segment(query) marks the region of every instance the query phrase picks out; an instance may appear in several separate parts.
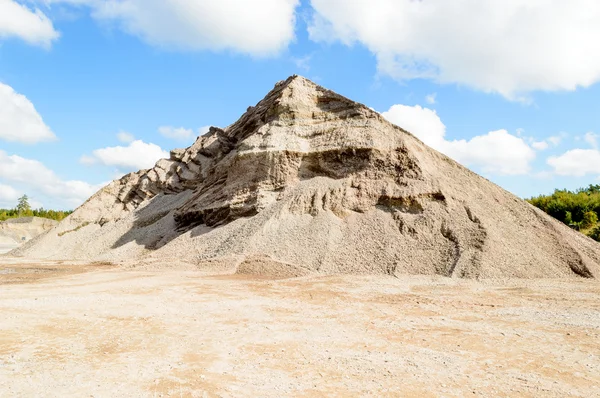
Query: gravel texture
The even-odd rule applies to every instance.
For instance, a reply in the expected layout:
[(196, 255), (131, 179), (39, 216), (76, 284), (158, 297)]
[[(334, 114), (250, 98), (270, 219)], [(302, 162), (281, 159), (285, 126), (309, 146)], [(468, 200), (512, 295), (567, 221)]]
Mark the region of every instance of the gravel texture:
[(56, 228), (11, 254), (33, 258), (97, 260), (141, 264), (151, 268), (208, 269), (216, 265), (229, 273), (236, 273), (236, 267), (256, 257), (269, 260), (255, 271), (265, 275), (282, 273), (282, 267), (290, 267), (290, 273), (337, 274), (432, 274), (465, 278), (568, 278), (600, 276), (600, 244), (571, 229), (494, 184), (430, 148), (409, 133), (383, 119), (380, 114), (296, 75), (279, 84), (261, 101), (225, 130), (214, 127), (189, 148), (172, 151), (170, 159), (160, 160), (153, 169), (130, 174), (102, 189)]
[(169, 397), (311, 397), (334, 396), (444, 397), (595, 397), (600, 396), (600, 286), (593, 280), (538, 280), (510, 279), (482, 282), (433, 276), (310, 276), (288, 279), (258, 278), (246, 275), (205, 276), (196, 271), (149, 271), (113, 269), (104, 264), (47, 261), (33, 264), (8, 258), (0, 261), (0, 392), (0, 397)]

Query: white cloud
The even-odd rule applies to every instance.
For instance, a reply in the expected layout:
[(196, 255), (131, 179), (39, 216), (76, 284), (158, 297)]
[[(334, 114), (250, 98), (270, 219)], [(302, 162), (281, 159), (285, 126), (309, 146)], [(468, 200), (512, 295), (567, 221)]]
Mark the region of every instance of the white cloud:
[[(541, 141), (535, 141), (534, 137), (529, 137), (528, 139), (532, 147), (537, 150), (542, 151), (547, 149), (551, 146), (555, 147), (559, 146), (562, 141), (568, 135), (565, 133), (560, 133), (559, 135), (551, 136)], [(517, 135), (521, 136), (521, 132)]]
[(79, 160), (81, 164), (88, 165), (88, 166), (91, 165), (97, 164), (98, 162), (97, 158), (87, 155), (82, 155)]
[(45, 141), (55, 140), (56, 136), (46, 124), (36, 110), (34, 106), (25, 96), (14, 91), (14, 89), (6, 84), (0, 83), (0, 138), (7, 141), (18, 142), (29, 144)]
[(462, 140), (454, 141), (450, 141), (448, 151), (449, 155), (468, 166), (479, 166), (484, 173), (507, 175), (514, 175), (525, 174), (529, 172), (531, 168), (531, 163), (536, 157), (535, 151), (522, 139), (509, 133), (503, 130), (492, 131), (485, 135), (475, 137), (468, 141)]
[(0, 0), (0, 39), (15, 37), (19, 38), (33, 45), (37, 45), (48, 48), (51, 46), (52, 41), (56, 40), (60, 35), (54, 28), (52, 23), (45, 14), (38, 9), (31, 10), (30, 8), (13, 0)]
[(161, 135), (167, 138), (176, 140), (181, 141), (189, 141), (195, 139), (198, 135), (202, 135), (209, 131), (209, 126), (204, 126), (198, 129), (196, 133), (193, 129), (188, 129), (181, 127), (177, 128), (170, 126), (162, 126), (157, 130)]
[(75, 180), (63, 180), (39, 161), (25, 158), (15, 155), (9, 155), (0, 149), (0, 180), (7, 181), (19, 186), (22, 192), (26, 193), (31, 196), (35, 196), (36, 193), (52, 198), (68, 207), (78, 206), (85, 200), (103, 186), (101, 185), (93, 185), (86, 182)]
[(310, 0), (315, 13), (309, 27), (310, 38), (317, 41), (339, 41), (347, 45), (360, 42), (376, 55), (379, 72), (400, 79), (424, 78), (443, 83), (457, 83), (487, 92), (495, 92), (511, 99), (523, 99), (523, 95), (533, 91), (574, 90), (578, 87), (588, 87), (600, 80), (600, 54), (597, 50), (597, 44), (600, 39), (600, 2), (592, 0), (515, 0), (493, 1), (469, 0), (429, 0), (425, 1), (403, 0)]
[(436, 102), (437, 93), (433, 93), (428, 95), (425, 97), (426, 102), (431, 105), (435, 104)]
[(177, 128), (169, 126), (161, 126), (158, 130), (160, 134), (167, 138), (183, 141), (189, 140), (196, 136), (192, 129), (188, 129), (181, 127), (182, 128)]
[(16, 205), (17, 199), (21, 196), (18, 191), (11, 186), (0, 183), (0, 208), (12, 208)]
[(384, 117), (393, 123), (412, 133), (428, 145), (467, 166), (480, 168), (484, 173), (507, 175), (527, 174), (530, 170), (530, 164), (535, 158), (535, 151), (521, 138), (510, 134), (505, 130), (499, 130), (490, 132), (485, 135), (477, 136), (469, 140), (456, 140), (450, 141), (445, 139), (446, 128), (435, 111), (430, 109), (417, 106), (394, 105), (388, 111), (381, 113)]
[(531, 145), (534, 149), (542, 151), (548, 149), (549, 145), (546, 141), (533, 141), (531, 144)]
[(547, 141), (555, 147), (557, 147), (561, 142), (564, 137), (564, 135), (558, 135), (556, 136), (552, 136), (547, 139)]
[(381, 115), (391, 122), (412, 133), (428, 145), (438, 150), (442, 150), (442, 148), (445, 144), (445, 138), (446, 128), (445, 126), (435, 111), (430, 109), (419, 106), (394, 105), (387, 111)]
[(113, 166), (123, 171), (136, 171), (142, 169), (152, 168), (159, 159), (169, 157), (169, 153), (165, 151), (157, 145), (152, 143), (146, 143), (140, 140), (135, 140), (127, 146), (120, 146), (101, 148), (93, 151), (93, 156), (84, 155), (80, 158), (80, 162), (84, 164), (88, 164), (100, 163), (109, 166)]
[(548, 158), (547, 163), (553, 168), (555, 173), (559, 175), (570, 176), (576, 176), (580, 177), (589, 174), (600, 174), (600, 151), (593, 149), (574, 149), (568, 151), (561, 155)]
[(125, 143), (130, 143), (134, 141), (135, 139), (135, 138), (132, 134), (125, 132), (120, 132), (117, 134), (117, 138), (120, 142)]
[(592, 132), (589, 132), (584, 135), (584, 141), (588, 143), (592, 148), (597, 149), (598, 149), (598, 141), (600, 137), (600, 135), (596, 134)]
[(300, 0), (196, 0), (192, 1), (176, 0), (37, 0), (49, 3), (68, 3), (76, 5), (84, 4), (90, 7), (92, 17), (99, 21), (113, 23), (124, 31), (139, 37), (149, 44), (168, 49), (195, 50), (228, 50), (261, 56), (275, 54), (286, 48), (294, 38), (295, 18), (295, 10)]
[(307, 56), (297, 57), (291, 57), (292, 62), (294, 63), (297, 68), (302, 70), (306, 72), (310, 71), (310, 64), (312, 57), (312, 55), (305, 55)]

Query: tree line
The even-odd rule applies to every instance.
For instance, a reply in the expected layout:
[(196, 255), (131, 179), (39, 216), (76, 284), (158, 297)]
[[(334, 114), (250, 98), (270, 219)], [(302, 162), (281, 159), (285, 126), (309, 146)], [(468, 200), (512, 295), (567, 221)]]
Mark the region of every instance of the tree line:
[(0, 222), (15, 218), (36, 216), (35, 217), (47, 218), (58, 221), (62, 220), (74, 211), (61, 211), (49, 210), (42, 208), (36, 209), (32, 209), (29, 203), (29, 198), (24, 194), (18, 201), (17, 206), (12, 209), (4, 209), (0, 208)]
[(600, 226), (599, 222), (600, 214), (600, 185), (596, 184), (588, 187), (579, 189), (575, 191), (564, 190), (555, 190), (553, 194), (549, 195), (542, 195), (528, 199), (528, 202), (542, 210), (553, 217), (575, 229), (580, 231), (600, 242)]

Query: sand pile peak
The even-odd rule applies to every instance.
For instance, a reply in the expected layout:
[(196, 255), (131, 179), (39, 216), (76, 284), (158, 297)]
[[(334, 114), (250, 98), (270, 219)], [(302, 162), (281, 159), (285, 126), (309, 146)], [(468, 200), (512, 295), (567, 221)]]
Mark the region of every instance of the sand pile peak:
[(199, 268), (264, 272), (275, 268), (278, 274), (327, 273), (413, 273), (468, 277), (545, 277), (594, 276), (600, 274), (600, 245), (556, 221), (532, 206), (432, 149), (401, 128), (391, 124), (374, 111), (299, 76), (293, 76), (275, 86), (256, 106), (250, 107), (240, 119), (226, 128), (213, 127), (188, 148), (172, 151), (169, 159), (160, 160), (154, 168), (127, 175), (99, 191), (52, 232), (14, 253), (19, 255), (110, 260), (125, 259), (167, 267), (178, 261)]

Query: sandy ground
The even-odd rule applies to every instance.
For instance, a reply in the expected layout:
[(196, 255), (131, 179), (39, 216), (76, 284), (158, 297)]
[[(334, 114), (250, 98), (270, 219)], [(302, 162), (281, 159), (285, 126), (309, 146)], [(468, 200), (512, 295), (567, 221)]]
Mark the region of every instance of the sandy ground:
[(594, 281), (576, 280), (509, 281), (486, 283), (427, 277), (396, 278), (343, 276), (274, 280), (235, 276), (205, 276), (192, 272), (172, 271), (152, 272), (119, 270), (103, 264), (49, 263), (25, 264), (17, 260), (0, 259), (0, 397), (220, 397), (406, 396), (410, 397), (521, 396), (528, 397), (557, 396), (599, 397), (600, 393), (600, 284)]
[(4, 254), (19, 246), (16, 244), (4, 244), (0, 243), (0, 254)]

